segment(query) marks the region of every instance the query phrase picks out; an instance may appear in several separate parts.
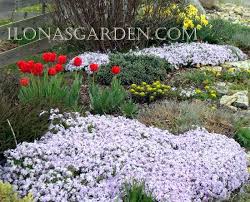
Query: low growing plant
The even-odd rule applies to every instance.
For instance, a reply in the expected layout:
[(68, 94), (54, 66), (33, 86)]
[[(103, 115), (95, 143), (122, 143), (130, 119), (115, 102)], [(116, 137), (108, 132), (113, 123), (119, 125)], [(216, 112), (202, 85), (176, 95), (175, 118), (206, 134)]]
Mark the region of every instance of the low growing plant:
[(142, 82), (141, 85), (132, 84), (130, 87), (130, 92), (132, 96), (132, 98), (138, 102), (145, 103), (145, 102), (148, 103), (164, 97), (171, 91), (171, 86), (166, 85), (161, 83), (160, 81), (156, 81), (151, 84), (145, 83), (147, 82)]
[(34, 202), (34, 200), (32, 194), (29, 194), (23, 198), (19, 197), (17, 193), (16, 193), (11, 185), (12, 184), (6, 183), (2, 183), (4, 182), (0, 181), (0, 201), (3, 202)]
[(145, 191), (145, 185), (141, 183), (132, 182), (134, 183), (130, 184), (125, 184), (125, 193), (123, 198), (123, 202), (153, 202), (157, 201), (150, 195), (152, 194), (147, 194)]
[(149, 83), (158, 80), (164, 80), (167, 74), (171, 69), (169, 64), (165, 60), (156, 57), (148, 56), (137, 56), (129, 54), (111, 54), (109, 60), (111, 61), (106, 66), (101, 68), (97, 75), (98, 81), (104, 84), (110, 84), (112, 80), (112, 76), (110, 73), (110, 69), (112, 66), (119, 65), (123, 71), (118, 75), (118, 77), (123, 85), (129, 85), (134, 83), (139, 85), (141, 82), (145, 82)]

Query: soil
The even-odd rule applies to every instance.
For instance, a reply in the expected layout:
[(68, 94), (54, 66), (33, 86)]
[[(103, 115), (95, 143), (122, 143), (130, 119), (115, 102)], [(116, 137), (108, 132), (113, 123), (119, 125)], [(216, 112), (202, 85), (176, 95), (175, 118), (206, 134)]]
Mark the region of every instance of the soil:
[(9, 41), (1, 41), (0, 39), (0, 53), (13, 49), (17, 47), (19, 45), (15, 44), (14, 44)]

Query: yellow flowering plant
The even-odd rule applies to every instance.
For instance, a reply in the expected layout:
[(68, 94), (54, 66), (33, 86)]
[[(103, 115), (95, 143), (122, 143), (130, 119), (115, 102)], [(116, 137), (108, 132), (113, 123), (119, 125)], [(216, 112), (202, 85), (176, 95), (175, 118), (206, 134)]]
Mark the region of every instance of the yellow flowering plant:
[(129, 90), (132, 96), (132, 98), (138, 102), (144, 103), (147, 102), (151, 102), (164, 97), (171, 91), (171, 86), (166, 85), (161, 83), (160, 81), (156, 81), (151, 84), (145, 83), (147, 82), (142, 82), (141, 85), (132, 84)]

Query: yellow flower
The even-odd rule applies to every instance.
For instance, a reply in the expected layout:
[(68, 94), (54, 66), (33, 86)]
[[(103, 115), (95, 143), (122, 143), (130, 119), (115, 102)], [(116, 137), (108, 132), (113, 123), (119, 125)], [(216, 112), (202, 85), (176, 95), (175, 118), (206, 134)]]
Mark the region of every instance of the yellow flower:
[(211, 97), (214, 98), (218, 97), (217, 96), (215, 93), (211, 93)]
[(147, 85), (147, 83), (146, 82), (142, 82), (141, 85)]
[(203, 92), (199, 89), (195, 89), (195, 93), (197, 94), (201, 94)]
[(138, 86), (136, 84), (132, 84), (131, 86), (132, 88), (136, 88)]
[(204, 84), (208, 84), (209, 83), (209, 79), (208, 81), (207, 79), (203, 81)]
[(150, 96), (150, 100), (154, 100), (156, 98), (154, 96)]
[(133, 95), (136, 91), (134, 89), (130, 89), (130, 91)]
[(146, 93), (142, 92), (141, 91), (140, 96), (144, 97), (146, 95), (144, 94)]
[(159, 93), (162, 94), (164, 92), (160, 89), (156, 91)]
[(210, 86), (206, 85), (205, 88), (207, 90), (211, 89), (210, 88)]
[(201, 21), (200, 19), (201, 23), (202, 24), (206, 26), (208, 25), (208, 21), (205, 15), (201, 15), (200, 17)]
[(237, 70), (234, 68), (229, 68), (228, 71), (229, 73), (233, 73)]
[(202, 29), (202, 27), (199, 23), (196, 27), (198, 30)]

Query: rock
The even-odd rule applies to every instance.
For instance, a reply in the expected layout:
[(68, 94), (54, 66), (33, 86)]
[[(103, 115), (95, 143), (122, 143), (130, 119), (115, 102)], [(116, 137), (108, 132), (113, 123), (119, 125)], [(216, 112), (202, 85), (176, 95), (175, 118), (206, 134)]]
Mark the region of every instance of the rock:
[(235, 107), (244, 109), (248, 109), (249, 105), (248, 92), (249, 91), (243, 91), (236, 93), (237, 95), (237, 99), (233, 104)]
[(240, 70), (250, 70), (250, 60), (244, 60), (246, 61), (232, 62), (228, 62), (221, 66), (228, 68), (232, 67), (236, 68)]
[(226, 83), (222, 82), (218, 82), (214, 84), (216, 85), (214, 86), (216, 90), (220, 95), (224, 95), (228, 94), (229, 90), (229, 87)]
[(218, 3), (218, 1), (216, 0), (200, 0), (201, 3), (203, 7), (210, 9), (217, 7)]
[(187, 4), (191, 4), (195, 6), (196, 6), (200, 13), (205, 14), (206, 12), (199, 0), (185, 0), (186, 5)]
[(246, 109), (249, 107), (248, 91), (240, 91), (230, 96), (226, 95), (223, 96), (220, 100), (220, 104), (223, 105), (224, 105), (234, 110), (237, 110), (237, 108)]

